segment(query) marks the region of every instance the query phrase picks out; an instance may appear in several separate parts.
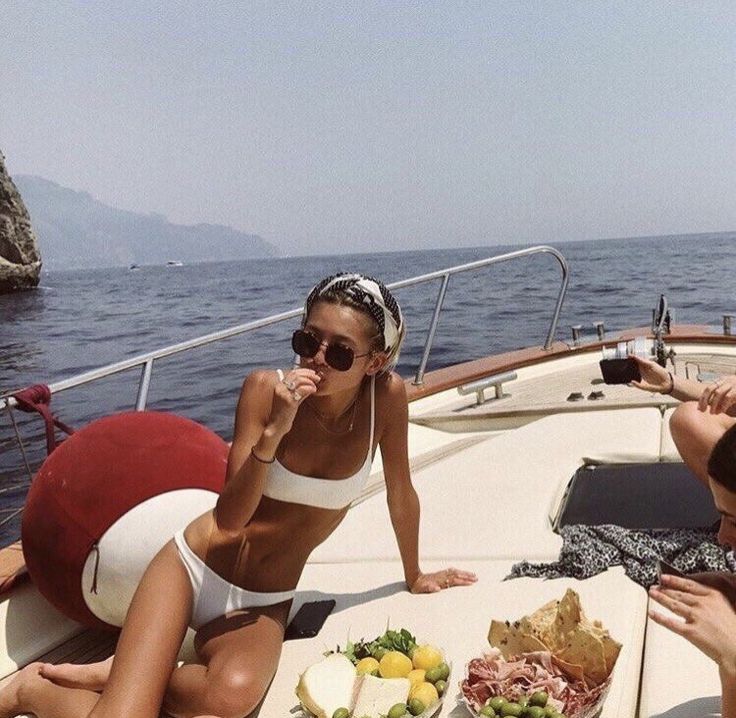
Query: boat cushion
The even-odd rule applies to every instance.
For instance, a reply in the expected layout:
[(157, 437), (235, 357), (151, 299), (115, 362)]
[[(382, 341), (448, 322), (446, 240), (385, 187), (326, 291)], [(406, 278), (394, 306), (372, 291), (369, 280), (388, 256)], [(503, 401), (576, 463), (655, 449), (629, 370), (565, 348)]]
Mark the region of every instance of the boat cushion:
[[(582, 582), (571, 579), (544, 581), (534, 579), (502, 580), (511, 567), (511, 561), (457, 561), (457, 567), (474, 571), (479, 578), (475, 586), (455, 588), (432, 594), (412, 595), (404, 587), (400, 561), (307, 566), (299, 585), (292, 613), (305, 601), (334, 598), (337, 604), (317, 637), (285, 642), (279, 667), (261, 710), (261, 716), (288, 716), (297, 703), (294, 692), (300, 673), (309, 665), (321, 659), (324, 651), (345, 645), (347, 640), (371, 639), (383, 633), (387, 627), (409, 629), (420, 642), (435, 644), (443, 650), (452, 667), (447, 697), (440, 713), (441, 717), (467, 715), (456, 703), (457, 684), (463, 676), (467, 662), (488, 647), (486, 636), (492, 619), (515, 619), (536, 609), (549, 600), (562, 597), (568, 586), (578, 591), (587, 617), (600, 620), (623, 645), (601, 717), (608, 718), (635, 715), (647, 601), (645, 591), (627, 579), (622, 570), (614, 569)], [(435, 571), (447, 566), (445, 562), (429, 562), (426, 569)]]
[[(647, 623), (640, 696), (639, 718), (706, 718), (710, 716), (720, 716), (720, 686), (718, 670), (715, 663), (683, 638), (649, 619)], [(651, 602), (653, 608), (662, 613), (668, 613), (665, 609)]]
[[(617, 447), (626, 447), (621, 459), (651, 462), (658, 461), (660, 440), (660, 413), (656, 408), (639, 408), (614, 411), (601, 411), (550, 416), (510, 432), (492, 437), (413, 472), (413, 481), (421, 502), (420, 555), (423, 559), (460, 558), (485, 559), (524, 558), (534, 560), (555, 560), (563, 543), (553, 531), (550, 517), (555, 515), (567, 484), (586, 456), (601, 455), (615, 456)], [(394, 559), (398, 553), (383, 494), (370, 498), (352, 509), (330, 538), (313, 552), (310, 562), (327, 562)]]

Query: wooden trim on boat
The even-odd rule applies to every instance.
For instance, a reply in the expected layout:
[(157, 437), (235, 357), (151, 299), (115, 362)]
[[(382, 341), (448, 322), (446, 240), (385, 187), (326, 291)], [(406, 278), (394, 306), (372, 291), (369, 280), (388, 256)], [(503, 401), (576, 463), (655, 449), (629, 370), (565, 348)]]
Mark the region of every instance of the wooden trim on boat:
[[(430, 396), (485, 377), (519, 368), (538, 364), (550, 359), (598, 352), (604, 347), (614, 347), (618, 342), (626, 341), (643, 336), (653, 338), (649, 326), (625, 330), (602, 341), (596, 341), (575, 347), (562, 342), (555, 342), (548, 351), (541, 347), (528, 348), (502, 353), (428, 372), (425, 376), (423, 386), (414, 385), (412, 379), (405, 380), (409, 402)], [(670, 334), (665, 335), (665, 342), (676, 342), (682, 344), (704, 342), (712, 344), (736, 345), (736, 336), (727, 336), (717, 332), (713, 327), (698, 325), (674, 325)]]

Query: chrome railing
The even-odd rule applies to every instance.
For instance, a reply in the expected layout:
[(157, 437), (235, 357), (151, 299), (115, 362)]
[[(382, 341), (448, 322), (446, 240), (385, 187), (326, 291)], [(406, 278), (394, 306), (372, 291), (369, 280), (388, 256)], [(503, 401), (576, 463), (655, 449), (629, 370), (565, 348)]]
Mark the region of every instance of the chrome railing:
[[(301, 315), (302, 309), (298, 308), (195, 338), (92, 370), (49, 385), (51, 392), (55, 393), (86, 384), (140, 366), (141, 370), (135, 408), (139, 410), (145, 410), (153, 369), (153, 365), (156, 360), (269, 326)], [(419, 366), (413, 380), (416, 385), (422, 384), (451, 275), (480, 269), (498, 263), (542, 253), (551, 254), (559, 263), (562, 275), (557, 299), (544, 346), (547, 351), (552, 345), (568, 283), (568, 268), (566, 260), (560, 252), (550, 246), (536, 246), (460, 265), (389, 284), (390, 290), (399, 289), (441, 279), (441, 284)], [(15, 401), (9, 392), (0, 396), (8, 410), (15, 405)]]

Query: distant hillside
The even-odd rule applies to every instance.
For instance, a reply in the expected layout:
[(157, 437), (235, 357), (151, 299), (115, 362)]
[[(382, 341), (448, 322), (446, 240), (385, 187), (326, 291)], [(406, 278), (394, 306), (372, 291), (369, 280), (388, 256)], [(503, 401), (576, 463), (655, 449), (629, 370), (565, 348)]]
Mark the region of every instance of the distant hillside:
[(187, 225), (172, 224), (162, 215), (154, 214), (144, 215), (108, 206), (94, 199), (89, 193), (72, 190), (37, 176), (17, 175), (14, 180), (29, 211), (42, 256), (44, 269), (84, 268), (136, 264), (165, 264), (169, 259), (185, 262), (220, 261), (275, 256), (279, 253), (275, 247), (258, 236), (247, 234), (226, 226), (209, 224)]

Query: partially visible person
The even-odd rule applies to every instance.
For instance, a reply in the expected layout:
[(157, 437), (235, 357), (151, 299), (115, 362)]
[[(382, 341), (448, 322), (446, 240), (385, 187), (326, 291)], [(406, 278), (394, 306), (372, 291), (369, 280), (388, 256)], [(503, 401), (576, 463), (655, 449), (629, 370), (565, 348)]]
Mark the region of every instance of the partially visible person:
[[(649, 614), (653, 620), (685, 638), (718, 665), (722, 692), (722, 718), (736, 718), (736, 581), (733, 574), (697, 574), (688, 578), (666, 575), (662, 576), (660, 585), (650, 588), (650, 597), (675, 615), (665, 615), (650, 609)], [(736, 426), (731, 426), (716, 443), (707, 463), (710, 489), (721, 518), (718, 538), (721, 543), (736, 549)]]
[(706, 384), (676, 375), (652, 361), (631, 355), (640, 368), (641, 381), (632, 382), (633, 386), (648, 391), (671, 395), (683, 402), (674, 412), (670, 420), (670, 430), (675, 444), (684, 462), (703, 483), (709, 484), (707, 465), (709, 457), (715, 445), (725, 432), (736, 424), (736, 374), (723, 377), (714, 382)]

